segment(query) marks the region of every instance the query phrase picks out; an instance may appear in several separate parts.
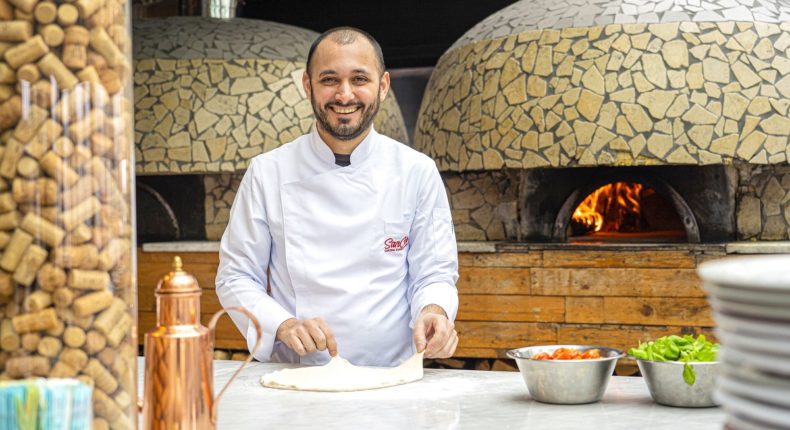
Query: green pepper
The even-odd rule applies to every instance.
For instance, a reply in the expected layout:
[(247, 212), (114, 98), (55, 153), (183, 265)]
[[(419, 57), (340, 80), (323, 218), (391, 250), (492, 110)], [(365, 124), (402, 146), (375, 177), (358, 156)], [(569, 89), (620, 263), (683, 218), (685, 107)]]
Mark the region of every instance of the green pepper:
[(638, 359), (656, 361), (679, 361), (684, 362), (683, 379), (689, 385), (694, 385), (696, 378), (694, 370), (690, 362), (708, 362), (715, 361), (719, 350), (719, 344), (710, 342), (701, 333), (696, 339), (690, 335), (679, 336), (675, 335), (665, 336), (655, 340), (644, 343), (640, 342), (638, 347), (629, 349), (627, 354)]

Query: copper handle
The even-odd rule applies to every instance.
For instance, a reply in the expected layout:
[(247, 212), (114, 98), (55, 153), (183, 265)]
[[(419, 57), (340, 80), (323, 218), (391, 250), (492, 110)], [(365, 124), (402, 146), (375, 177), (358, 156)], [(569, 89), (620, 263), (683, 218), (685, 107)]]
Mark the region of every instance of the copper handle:
[(253, 356), (259, 347), (262, 341), (262, 329), (257, 319), (251, 312), (244, 308), (240, 307), (229, 307), (216, 312), (212, 317), (208, 325), (209, 330), (213, 333), (220, 317), (232, 310), (240, 312), (247, 316), (255, 327), (257, 334), (256, 342), (249, 356), (233, 374), (227, 383), (223, 387), (214, 399), (210, 417), (212, 424), (216, 424), (217, 414), (216, 412), (220, 398), (244, 367), (253, 360)]

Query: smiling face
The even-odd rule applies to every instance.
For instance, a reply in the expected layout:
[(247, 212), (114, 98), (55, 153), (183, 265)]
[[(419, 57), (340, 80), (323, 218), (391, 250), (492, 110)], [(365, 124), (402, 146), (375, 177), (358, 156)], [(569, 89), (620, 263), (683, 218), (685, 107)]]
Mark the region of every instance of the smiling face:
[(381, 71), (373, 48), (369, 42), (360, 36), (354, 42), (347, 44), (339, 44), (328, 38), (323, 40), (316, 48), (310, 68), (303, 76), (303, 85), (310, 98), (317, 122), (318, 132), (328, 144), (333, 140), (344, 142), (359, 143), (370, 129), (379, 108), (380, 103), (385, 97), (389, 88), (389, 74)]

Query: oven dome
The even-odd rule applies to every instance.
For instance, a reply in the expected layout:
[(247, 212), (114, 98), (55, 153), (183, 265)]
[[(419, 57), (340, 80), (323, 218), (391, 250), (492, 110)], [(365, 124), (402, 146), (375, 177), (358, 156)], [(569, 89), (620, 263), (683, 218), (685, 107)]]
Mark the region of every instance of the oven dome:
[(461, 37), (440, 59), (425, 92), (415, 133), (415, 147), (433, 157), (442, 171), (498, 170), (504, 168), (729, 164), (740, 161), (756, 164), (782, 164), (787, 162), (790, 94), (790, 33), (790, 8), (779, 1), (614, 1), (532, 1), (522, 0), (488, 17)]
[[(246, 170), (249, 159), (310, 131), (313, 124), (312, 108), (302, 89), (301, 80), (308, 50), (318, 33), (297, 27), (267, 21), (236, 18), (228, 20), (196, 17), (174, 17), (165, 19), (141, 19), (134, 22), (134, 50), (136, 170), (138, 174), (212, 173)], [(375, 125), (379, 132), (404, 142), (408, 139), (402, 115), (391, 91), (381, 106)]]

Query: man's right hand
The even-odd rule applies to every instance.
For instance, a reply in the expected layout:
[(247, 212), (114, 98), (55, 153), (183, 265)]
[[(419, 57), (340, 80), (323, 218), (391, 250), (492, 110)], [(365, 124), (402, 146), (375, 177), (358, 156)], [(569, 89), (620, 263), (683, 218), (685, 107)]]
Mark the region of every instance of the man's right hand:
[(337, 345), (334, 335), (324, 321), (320, 318), (314, 318), (306, 320), (298, 320), (294, 317), (283, 322), (278, 328), (276, 334), (276, 339), (284, 343), (300, 356), (320, 350), (328, 350), (329, 354), (333, 357), (337, 355)]

